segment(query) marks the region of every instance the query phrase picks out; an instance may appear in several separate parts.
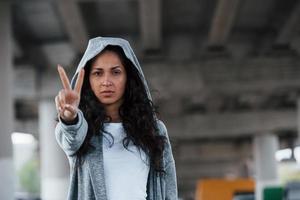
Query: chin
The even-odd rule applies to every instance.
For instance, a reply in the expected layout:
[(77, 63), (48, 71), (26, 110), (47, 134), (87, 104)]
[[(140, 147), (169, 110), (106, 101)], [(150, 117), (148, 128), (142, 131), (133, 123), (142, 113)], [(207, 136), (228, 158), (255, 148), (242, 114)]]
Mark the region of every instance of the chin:
[(111, 98), (106, 98), (98, 97), (99, 102), (104, 105), (109, 106), (107, 105), (117, 104), (121, 104), (122, 98), (115, 96)]
[(115, 104), (119, 101), (118, 100), (114, 99), (99, 99), (100, 102), (105, 105), (110, 105)]
[(111, 105), (115, 103), (112, 101), (99, 101), (104, 105)]
[(112, 104), (116, 101), (112, 100), (110, 100), (104, 99), (106, 100), (100, 99), (99, 98), (100, 103), (105, 104)]

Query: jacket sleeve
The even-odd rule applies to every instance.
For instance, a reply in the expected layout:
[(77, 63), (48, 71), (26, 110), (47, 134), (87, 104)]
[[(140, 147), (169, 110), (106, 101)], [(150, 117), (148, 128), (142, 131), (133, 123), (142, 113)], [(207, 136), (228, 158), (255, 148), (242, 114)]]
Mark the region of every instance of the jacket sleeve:
[(177, 180), (176, 175), (175, 162), (173, 161), (172, 163), (172, 161), (168, 163), (166, 167), (166, 200), (178, 200)]
[(166, 146), (164, 151), (165, 167), (165, 173), (166, 171), (165, 180), (166, 186), (165, 195), (165, 199), (168, 200), (178, 200), (178, 199), (177, 178), (176, 173), (175, 161), (173, 156), (172, 149), (168, 134), (167, 129), (165, 125), (162, 121), (159, 120), (160, 126), (163, 134), (167, 139), (167, 141)]
[(55, 128), (55, 136), (57, 141), (59, 145), (63, 150), (66, 154), (67, 156), (71, 156), (75, 154), (82, 144), (87, 134), (88, 126), (87, 122), (84, 117), (82, 112), (79, 108), (78, 113), (78, 120), (76, 124), (72, 125), (68, 125), (63, 123), (60, 118)]

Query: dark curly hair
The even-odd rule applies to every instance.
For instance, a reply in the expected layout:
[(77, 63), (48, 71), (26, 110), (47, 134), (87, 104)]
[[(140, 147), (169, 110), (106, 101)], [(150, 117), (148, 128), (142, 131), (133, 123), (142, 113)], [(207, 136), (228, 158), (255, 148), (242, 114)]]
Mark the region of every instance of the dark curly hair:
[[(158, 114), (158, 109), (148, 97), (145, 87), (136, 68), (130, 60), (125, 55), (121, 47), (112, 45), (108, 45), (99, 55), (106, 51), (114, 51), (119, 57), (126, 70), (127, 78), (124, 95), (124, 100), (122, 104), (119, 108), (119, 113), (126, 136), (123, 140), (123, 145), (128, 151), (128, 146), (130, 141), (149, 156), (150, 160), (150, 165), (153, 166), (156, 172), (164, 172), (162, 164), (163, 149), (167, 138), (158, 134), (158, 130), (157, 123), (154, 116)], [(75, 154), (79, 159), (79, 163), (81, 163), (83, 156), (92, 149), (94, 148), (90, 143), (92, 136), (106, 133), (103, 126), (104, 122), (110, 122), (111, 118), (107, 116), (103, 105), (97, 98), (91, 88), (89, 80), (89, 76), (94, 59), (88, 61), (85, 67), (85, 75), (81, 93), (81, 98), (79, 108), (83, 113), (88, 125), (88, 131), (85, 140), (79, 149)]]

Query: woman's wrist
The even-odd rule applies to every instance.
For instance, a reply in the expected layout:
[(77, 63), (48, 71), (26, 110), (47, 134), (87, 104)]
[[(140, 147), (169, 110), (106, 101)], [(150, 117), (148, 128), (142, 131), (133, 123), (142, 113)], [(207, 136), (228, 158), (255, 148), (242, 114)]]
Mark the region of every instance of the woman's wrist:
[(67, 125), (73, 125), (77, 123), (78, 121), (78, 113), (77, 113), (75, 118), (71, 120), (64, 120), (61, 116), (60, 118), (61, 122), (62, 122)]

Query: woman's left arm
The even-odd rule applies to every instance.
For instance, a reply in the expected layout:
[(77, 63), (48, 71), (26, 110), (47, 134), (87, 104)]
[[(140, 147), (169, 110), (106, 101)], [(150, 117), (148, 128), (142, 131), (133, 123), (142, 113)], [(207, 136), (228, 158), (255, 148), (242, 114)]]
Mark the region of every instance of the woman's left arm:
[(160, 129), (163, 135), (164, 136), (165, 136), (167, 140), (166, 145), (164, 152), (165, 165), (165, 173), (166, 171), (165, 178), (165, 182), (166, 186), (165, 191), (165, 200), (178, 200), (178, 199), (177, 178), (176, 173), (175, 161), (173, 156), (171, 144), (169, 138), (167, 129), (164, 123), (160, 120), (159, 121), (160, 125)]
[(166, 200), (176, 200), (178, 199), (177, 182), (176, 174), (175, 163), (174, 161), (170, 161), (166, 166), (166, 178), (165, 176), (166, 184)]

